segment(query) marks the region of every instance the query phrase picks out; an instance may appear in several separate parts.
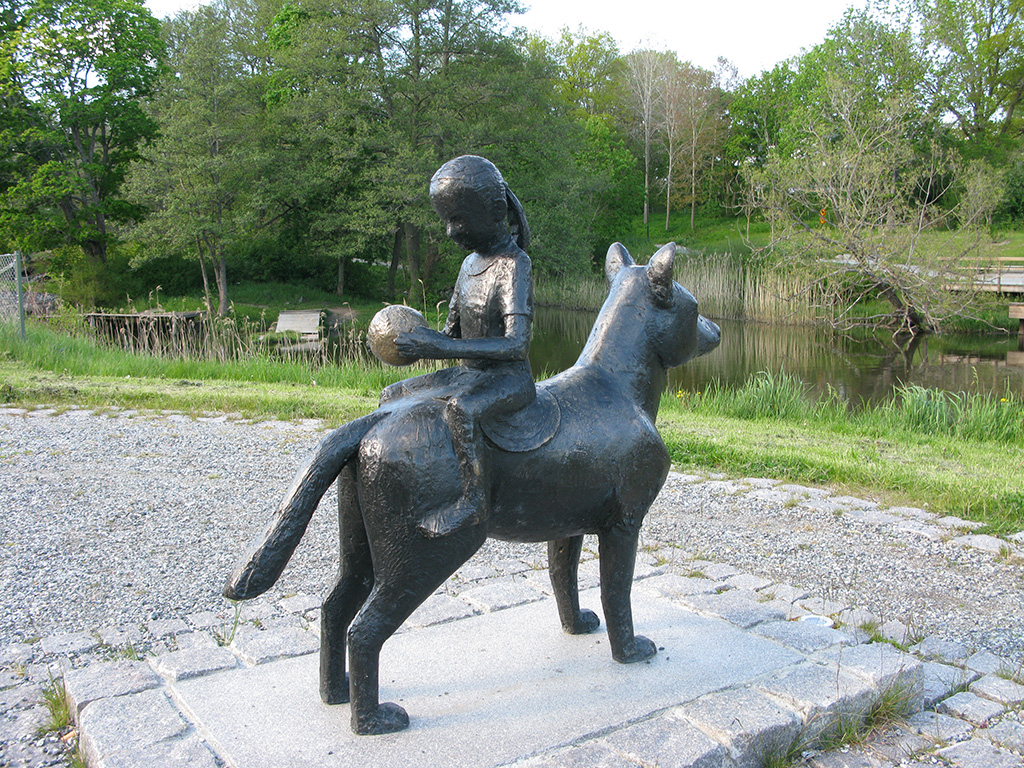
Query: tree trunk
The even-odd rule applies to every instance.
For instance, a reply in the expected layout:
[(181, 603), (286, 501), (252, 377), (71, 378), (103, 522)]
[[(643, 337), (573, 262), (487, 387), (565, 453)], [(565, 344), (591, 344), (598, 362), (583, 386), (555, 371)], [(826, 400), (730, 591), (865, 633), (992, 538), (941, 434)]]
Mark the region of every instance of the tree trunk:
[(207, 241), (207, 246), (214, 264), (215, 278), (218, 291), (218, 316), (225, 317), (228, 315), (228, 299), (226, 269), (226, 260), (225, 256), (215, 257), (216, 252), (214, 248), (210, 247), (209, 241)]
[(389, 301), (393, 300), (396, 289), (396, 277), (398, 268), (402, 255), (404, 239), (403, 228), (397, 228), (395, 232), (393, 244), (392, 256), (388, 272), (386, 288), (386, 294)]
[(341, 298), (344, 294), (345, 264), (345, 256), (339, 256), (338, 259), (337, 282), (336, 287), (336, 294)]
[(204, 298), (207, 315), (212, 314), (212, 302), (207, 273), (205, 265), (205, 260), (203, 255), (201, 239), (196, 235), (196, 242), (198, 257), (204, 289)]
[(420, 269), (420, 232), (418, 226), (406, 221), (403, 226), (405, 238), (405, 244), (410, 280), (409, 295), (411, 301), (422, 287)]
[(924, 316), (917, 309), (906, 302), (897, 290), (890, 285), (880, 285), (879, 290), (879, 295), (888, 301), (894, 309), (896, 314), (900, 318), (901, 326), (915, 336), (919, 334), (927, 333), (931, 331)]

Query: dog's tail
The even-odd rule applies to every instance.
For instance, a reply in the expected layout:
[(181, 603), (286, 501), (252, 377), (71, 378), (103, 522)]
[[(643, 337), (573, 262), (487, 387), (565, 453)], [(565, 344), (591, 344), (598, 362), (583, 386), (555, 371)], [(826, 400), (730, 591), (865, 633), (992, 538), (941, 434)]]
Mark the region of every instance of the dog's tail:
[(335, 430), (322, 440), (307, 465), (297, 474), (271, 522), (263, 534), (250, 545), (248, 554), (240, 560), (226, 582), (223, 593), (226, 598), (237, 600), (251, 599), (263, 593), (277, 581), (302, 537), (319, 502), (346, 464), (357, 453), (362, 437), (385, 416), (385, 412), (376, 411), (366, 416), (352, 421)]

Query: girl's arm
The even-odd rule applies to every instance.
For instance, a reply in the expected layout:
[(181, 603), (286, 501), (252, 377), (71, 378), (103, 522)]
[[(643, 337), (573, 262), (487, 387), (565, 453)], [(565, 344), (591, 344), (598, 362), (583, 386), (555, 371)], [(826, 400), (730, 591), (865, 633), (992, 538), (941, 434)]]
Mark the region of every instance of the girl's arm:
[(400, 353), (404, 356), (422, 359), (480, 359), (498, 361), (527, 360), (531, 333), (531, 321), (528, 315), (514, 314), (505, 316), (505, 336), (467, 339), (449, 337), (425, 326), (398, 335), (395, 342)]

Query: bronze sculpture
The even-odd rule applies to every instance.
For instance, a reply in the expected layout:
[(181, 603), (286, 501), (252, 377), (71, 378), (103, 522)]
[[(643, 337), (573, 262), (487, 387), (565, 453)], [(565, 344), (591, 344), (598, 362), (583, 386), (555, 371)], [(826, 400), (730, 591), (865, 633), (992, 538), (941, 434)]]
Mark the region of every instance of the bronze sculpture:
[[(320, 697), (329, 704), (351, 701), (351, 726), (357, 734), (387, 733), (408, 727), (408, 716), (399, 705), (379, 702), (378, 669), (380, 648), (413, 611), (480, 547), (487, 536), (513, 541), (548, 542), (550, 574), (562, 628), (572, 634), (595, 631), (600, 621), (594, 612), (580, 609), (576, 574), (584, 534), (597, 534), (600, 552), (601, 596), (613, 658), (625, 664), (650, 658), (657, 650), (651, 640), (634, 634), (630, 596), (638, 534), (643, 519), (668, 474), (669, 456), (654, 424), (667, 370), (716, 347), (719, 328), (698, 314), (696, 300), (672, 279), (675, 244), (662, 247), (646, 267), (637, 266), (621, 244), (612, 244), (605, 264), (610, 291), (580, 358), (572, 368), (537, 385), (537, 395), (522, 411), (499, 413), (481, 423), (485, 439), (473, 436), (486, 464), (479, 476), (487, 507), (483, 514), (455, 512), (466, 499), (464, 457), (453, 443), (448, 402), (457, 389), (457, 376), (400, 396), (384, 396), (381, 408), (328, 434), (293, 483), (270, 526), (231, 575), (223, 593), (232, 600), (259, 596), (277, 580), (327, 488), (338, 477), (341, 562), (338, 581), (322, 606)], [(443, 344), (430, 332), (401, 351), (421, 353), (425, 339)], [(444, 531), (435, 530), (437, 521), (455, 521)], [(504, 342), (484, 338), (474, 343), (497, 346)]]

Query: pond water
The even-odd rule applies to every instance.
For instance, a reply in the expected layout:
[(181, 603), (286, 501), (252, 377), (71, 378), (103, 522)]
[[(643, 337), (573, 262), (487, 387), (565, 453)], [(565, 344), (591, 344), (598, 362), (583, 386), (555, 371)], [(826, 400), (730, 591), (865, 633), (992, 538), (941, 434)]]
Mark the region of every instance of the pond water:
[[(1024, 352), (1018, 351), (1016, 336), (926, 336), (902, 350), (887, 333), (837, 334), (825, 328), (717, 321), (723, 331), (721, 345), (709, 354), (672, 371), (669, 385), (674, 389), (700, 391), (716, 380), (729, 387), (737, 387), (759, 371), (786, 372), (803, 380), (815, 394), (824, 394), (831, 388), (852, 406), (889, 399), (896, 385), (911, 384), (957, 392), (987, 393), (1001, 396), (1009, 392), (1024, 396)], [(531, 360), (535, 375), (551, 375), (573, 365), (586, 340), (597, 313), (539, 307), (535, 313)]]

